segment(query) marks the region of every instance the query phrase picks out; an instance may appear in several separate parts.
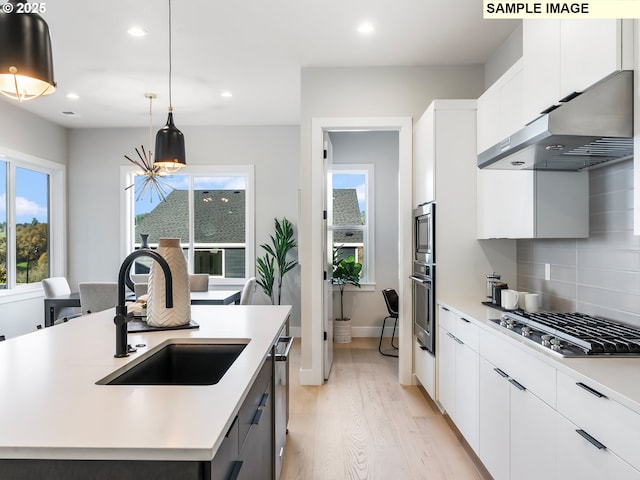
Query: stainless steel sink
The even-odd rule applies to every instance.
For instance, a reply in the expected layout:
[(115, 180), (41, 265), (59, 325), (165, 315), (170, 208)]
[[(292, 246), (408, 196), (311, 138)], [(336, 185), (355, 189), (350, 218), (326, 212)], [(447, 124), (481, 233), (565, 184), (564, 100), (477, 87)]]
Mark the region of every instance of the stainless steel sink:
[(174, 340), (157, 350), (149, 352), (137, 363), (123, 372), (117, 371), (98, 381), (99, 385), (212, 385), (218, 383), (247, 345), (248, 341), (240, 341), (236, 343), (198, 342), (186, 342), (178, 340)]

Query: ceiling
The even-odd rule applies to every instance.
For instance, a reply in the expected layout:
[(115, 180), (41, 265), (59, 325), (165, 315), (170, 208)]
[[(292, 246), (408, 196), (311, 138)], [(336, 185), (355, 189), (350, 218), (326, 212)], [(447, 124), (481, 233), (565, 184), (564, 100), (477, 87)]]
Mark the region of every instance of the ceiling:
[[(471, 0), (172, 0), (173, 100), (176, 125), (287, 125), (300, 123), (300, 70), (305, 67), (356, 67), (482, 64), (516, 27), (517, 20), (482, 20), (482, 1)], [(115, 0), (107, 1), (56, 0), (47, 3), (43, 16), (49, 25), (53, 45), (54, 69), (58, 89), (54, 94), (24, 103), (20, 107), (67, 128), (148, 126), (149, 101), (144, 97), (147, 92), (158, 94), (153, 104), (154, 124), (164, 123), (168, 101), (168, 8), (168, 0)], [(357, 27), (364, 21), (370, 22), (376, 30), (366, 36), (357, 32)], [(133, 37), (126, 31), (135, 24), (148, 32), (144, 37)], [(74, 101), (66, 97), (70, 92), (80, 97)], [(223, 91), (232, 92), (232, 97), (220, 97)]]

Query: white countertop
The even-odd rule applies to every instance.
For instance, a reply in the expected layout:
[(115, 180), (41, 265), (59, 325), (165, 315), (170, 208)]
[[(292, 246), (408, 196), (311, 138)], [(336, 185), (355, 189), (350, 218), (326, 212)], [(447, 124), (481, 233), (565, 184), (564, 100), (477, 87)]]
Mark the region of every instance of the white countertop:
[[(96, 313), (0, 343), (0, 458), (192, 460), (211, 460), (216, 452), (290, 311), (288, 306), (233, 306), (192, 306), (192, 319), (200, 325), (199, 329), (129, 334), (129, 344), (147, 344), (126, 358), (115, 358), (115, 329), (112, 311)], [(128, 364), (169, 338), (250, 339), (249, 343), (218, 384), (207, 386), (126, 386), (96, 385), (97, 381)]]
[(467, 300), (453, 299), (438, 299), (437, 303), (470, 320), (476, 320), (477, 324), (483, 328), (499, 332), (513, 344), (531, 353), (558, 369), (576, 377), (580, 377), (592, 387), (629, 408), (640, 414), (640, 358), (611, 358), (601, 357), (579, 358), (563, 358), (551, 352), (546, 348), (532, 343), (525, 339), (509, 334), (488, 320), (502, 317), (502, 312), (496, 309), (482, 305), (480, 301), (475, 302)]

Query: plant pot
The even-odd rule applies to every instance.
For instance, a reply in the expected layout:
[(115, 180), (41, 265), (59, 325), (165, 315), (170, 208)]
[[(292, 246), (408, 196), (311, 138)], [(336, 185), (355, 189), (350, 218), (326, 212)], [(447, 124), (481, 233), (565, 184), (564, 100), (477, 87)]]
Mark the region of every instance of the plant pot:
[(334, 325), (333, 334), (334, 338), (333, 339), (335, 343), (351, 343), (352, 339), (352, 334), (351, 319), (334, 319)]

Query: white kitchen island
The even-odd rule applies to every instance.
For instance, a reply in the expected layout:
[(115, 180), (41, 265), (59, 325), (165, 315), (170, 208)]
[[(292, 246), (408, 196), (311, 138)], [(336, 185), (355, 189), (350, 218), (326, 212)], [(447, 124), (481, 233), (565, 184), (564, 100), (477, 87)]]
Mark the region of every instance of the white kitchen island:
[[(289, 306), (192, 306), (192, 319), (200, 325), (197, 329), (128, 334), (130, 345), (145, 344), (127, 358), (114, 358), (115, 342), (114, 310), (100, 312), (0, 343), (0, 472), (6, 466), (41, 464), (47, 468), (62, 468), (72, 460), (79, 464), (130, 464), (140, 468), (151, 464), (165, 465), (168, 473), (172, 465), (185, 466), (192, 464), (196, 471), (212, 460), (221, 445), (289, 314)], [(222, 342), (249, 343), (217, 384), (206, 386), (131, 386), (97, 385), (97, 381), (117, 370), (124, 368), (168, 339), (218, 339)], [(178, 478), (207, 478), (186, 475)], [(142, 474), (136, 478), (156, 478)], [(107, 475), (93, 478), (114, 478)], [(51, 464), (41, 460), (55, 460)]]

